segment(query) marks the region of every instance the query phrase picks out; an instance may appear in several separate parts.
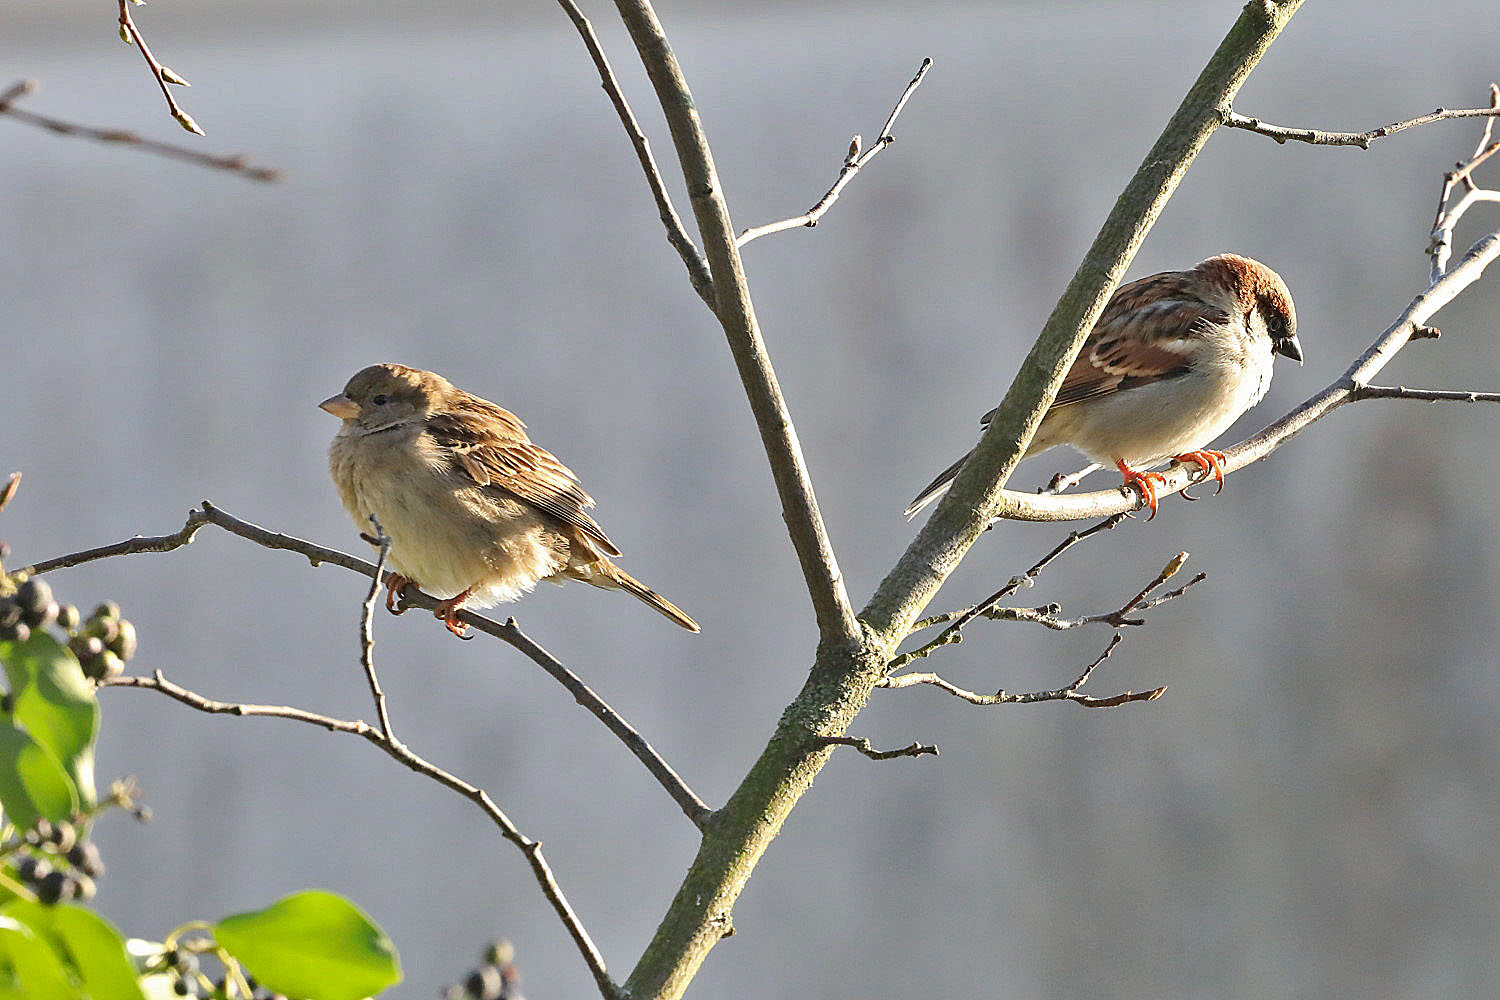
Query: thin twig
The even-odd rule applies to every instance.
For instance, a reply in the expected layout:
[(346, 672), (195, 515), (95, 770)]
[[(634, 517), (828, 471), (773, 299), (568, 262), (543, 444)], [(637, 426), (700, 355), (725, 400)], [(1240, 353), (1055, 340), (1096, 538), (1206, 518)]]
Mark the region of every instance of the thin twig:
[[(523, 633), (512, 618), (503, 624), (465, 609), (459, 617), (477, 630), (506, 642), (524, 654), (566, 688), (576, 701), (602, 722), (635, 755), (696, 826), (702, 829), (711, 817), (711, 811), (654, 748), (603, 699), (547, 651)], [(200, 527), (209, 523), (264, 547), (301, 553), (315, 567), (327, 562), (371, 578), (376, 567), (362, 559), (243, 521), (204, 501), (201, 509), (191, 510), (182, 529), (167, 535), (136, 538), (43, 561), (28, 568), (30, 573), (39, 574), (115, 556), (142, 553), (165, 553), (190, 543)], [(436, 608), (439, 601), (410, 587), (406, 588), (406, 604), (430, 610)]]
[(371, 579), (371, 584), (361, 608), (360, 632), (361, 660), (374, 700), (383, 735), (386, 740), (394, 744), (398, 743), (394, 735), (388, 714), (387, 701), (378, 679), (373, 658), (373, 618), (391, 542), (390, 538), (386, 535), (376, 515), (372, 514), (370, 520), (375, 530), (378, 548), (378, 555), (375, 572)]
[[(1122, 513), (1107, 518), (1089, 528), (1072, 532), (1023, 574), (1012, 578), (1006, 585), (977, 604), (954, 615), (948, 627), (939, 636), (922, 646), (892, 658), (887, 666), (887, 673), (892, 672), (917, 659), (924, 658), (944, 646), (962, 641), (962, 630), (969, 622), (995, 608), (999, 603), (1025, 587), (1033, 585), (1036, 577), (1068, 549), (1123, 522), (1127, 515)], [(913, 631), (922, 626), (920, 622), (913, 626)], [(931, 621), (933, 625), (942, 623)]]
[(740, 248), (759, 237), (799, 227), (813, 228), (838, 199), (843, 189), (865, 165), (886, 147), (896, 140), (890, 129), (915, 90), (921, 83), (932, 63), (931, 58), (924, 58), (918, 70), (903, 92), (876, 139), (870, 147), (861, 152), (861, 137), (856, 135), (851, 142), (839, 175), (830, 189), (804, 215), (746, 229), (736, 238), (736, 246)]
[(1250, 131), (1269, 137), (1282, 144), (1289, 140), (1318, 145), (1356, 146), (1367, 149), (1372, 142), (1410, 128), (1443, 120), (1481, 117), (1492, 118), (1500, 114), (1500, 109), (1491, 108), (1453, 109), (1439, 108), (1428, 114), (1390, 124), (1364, 132), (1336, 132), (1274, 125), (1257, 118), (1241, 115), (1230, 108), (1222, 109), (1223, 124), (1228, 127)]
[(1500, 402), (1500, 393), (1492, 392), (1472, 392), (1441, 390), (1412, 389), (1404, 386), (1387, 386), (1367, 385), (1354, 390), (1354, 398), (1358, 400), (1375, 399), (1401, 399), (1425, 401), (1449, 401), (1473, 403), (1483, 402), (1490, 403)]
[(242, 175), (249, 179), (266, 182), (277, 182), (283, 175), (276, 169), (252, 165), (244, 154), (214, 155), (171, 144), (143, 138), (133, 131), (82, 126), (49, 116), (19, 109), (13, 105), (19, 98), (35, 92), (37, 84), (30, 80), (22, 80), (0, 95), (0, 112), (22, 122), (46, 129), (60, 135), (83, 137), (102, 142), (129, 145), (144, 151)]
[(14, 497), (18, 489), (22, 476), (21, 471), (16, 471), (10, 475), (6, 484), (0, 491), (0, 511), (3, 511), (8, 504)]
[(1104, 467), (1096, 462), (1069, 474), (1059, 473), (1055, 474), (1045, 487), (1037, 488), (1036, 493), (1053, 495), (1067, 491), (1078, 484), (1082, 479)]
[[(1431, 232), (1429, 253), (1432, 257), (1430, 277), (1434, 282), (1445, 273), (1452, 247), (1453, 232), (1461, 218), (1473, 204), (1483, 201), (1500, 201), (1500, 193), (1478, 189), (1472, 178), (1473, 171), (1500, 150), (1500, 143), (1491, 142), (1495, 122), (1495, 118), (1488, 118), (1471, 157), (1456, 164), (1455, 170), (1445, 173)], [(1490, 103), (1492, 108), (1500, 110), (1500, 85), (1492, 83), (1490, 87)], [(1455, 203), (1450, 205), (1453, 189), (1460, 184), (1465, 188), (1465, 195)]]
[(925, 745), (914, 741), (909, 746), (887, 751), (876, 751), (868, 738), (843, 736), (822, 736), (817, 739), (821, 744), (829, 746), (839, 745), (851, 747), (870, 759), (880, 761), (909, 756), (914, 757), (925, 755), (937, 755), (941, 752), (936, 745)]
[(921, 685), (931, 685), (972, 704), (983, 706), (1006, 704), (1026, 704), (1049, 701), (1070, 701), (1087, 708), (1115, 707), (1126, 703), (1157, 700), (1167, 690), (1165, 686), (1142, 692), (1129, 691), (1105, 698), (1097, 698), (1081, 694), (1079, 689), (1087, 682), (1095, 669), (1107, 659), (1122, 640), (1121, 634), (1117, 632), (1101, 655), (1086, 667), (1075, 681), (1063, 688), (1015, 694), (1001, 690), (992, 695), (981, 694), (961, 688), (931, 672), (914, 672), (886, 678), (877, 683), (878, 687), (895, 689)]
[(558, 0), (580, 34), (601, 78), (601, 85), (609, 97), (635, 150), (656, 204), (670, 244), (678, 253), (687, 269), (692, 286), (702, 300), (713, 310), (714, 304), (712, 278), (707, 262), (687, 232), (673, 204), (646, 137), (621, 89), (611, 66), (589, 21), (573, 0)]
[(122, 39), (135, 44), (144, 58), (164, 96), (172, 117), (186, 130), (201, 136), (206, 134), (191, 116), (178, 105), (171, 90), (172, 85), (191, 86), (186, 80), (159, 62), (150, 51), (143, 35), (133, 21), (129, 9), (131, 2), (143, 4), (144, 0), (119, 0), (119, 22)]
[(484, 790), (427, 761), (393, 738), (360, 720), (344, 720), (292, 707), (228, 702), (211, 699), (167, 680), (162, 671), (157, 670), (150, 676), (122, 676), (102, 682), (104, 686), (137, 688), (155, 691), (204, 713), (282, 718), (360, 737), (376, 746), (399, 763), (455, 791), (478, 806), (491, 820), (506, 839), (516, 845), (526, 857), (543, 892), (574, 940), (604, 996), (611, 999), (619, 996), (618, 988), (609, 977), (602, 956), (562, 891), (541, 851), (541, 843), (524, 835)]
[(829, 533), (823, 519), (795, 425), (762, 336), (709, 141), (681, 67), (649, 0), (615, 0), (616, 6), (643, 61), (669, 127), (715, 287), (713, 311), (729, 344), (775, 482), (782, 515), (801, 569), (822, 642), (833, 648), (856, 649), (865, 637), (852, 607)]

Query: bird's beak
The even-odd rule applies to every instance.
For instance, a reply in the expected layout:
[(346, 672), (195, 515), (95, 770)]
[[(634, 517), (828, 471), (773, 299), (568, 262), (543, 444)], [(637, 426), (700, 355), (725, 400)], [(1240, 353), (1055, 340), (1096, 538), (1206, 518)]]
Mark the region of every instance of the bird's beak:
[(1299, 365), (1304, 363), (1304, 357), (1298, 339), (1293, 336), (1277, 341), (1273, 346), (1273, 352), (1289, 358), (1296, 361)]
[(343, 394), (339, 394), (331, 397), (319, 404), (320, 408), (337, 417), (344, 419), (352, 419), (358, 416), (360, 406)]

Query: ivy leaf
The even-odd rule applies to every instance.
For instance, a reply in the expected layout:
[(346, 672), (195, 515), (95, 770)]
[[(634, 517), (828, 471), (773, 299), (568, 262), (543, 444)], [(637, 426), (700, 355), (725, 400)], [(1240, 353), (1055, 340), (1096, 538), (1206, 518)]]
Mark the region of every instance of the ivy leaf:
[(362, 1000), (402, 981), (397, 951), (382, 929), (357, 907), (344, 898), (328, 891), (310, 890), (285, 897), (267, 908), (225, 918), (214, 927), (215, 938), (261, 983), (277, 993), (329, 1000)]
[(83, 805), (90, 806), (94, 803), (93, 749), (99, 727), (99, 709), (93, 684), (86, 678), (73, 654), (46, 631), (38, 628), (24, 644), (0, 643), (0, 654), (11, 689), (14, 722), (50, 751), (66, 770)]

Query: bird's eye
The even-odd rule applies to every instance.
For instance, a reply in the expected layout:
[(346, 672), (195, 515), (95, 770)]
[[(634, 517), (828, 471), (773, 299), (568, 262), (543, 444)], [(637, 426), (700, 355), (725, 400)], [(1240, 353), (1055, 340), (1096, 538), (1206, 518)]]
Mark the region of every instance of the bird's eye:
[(386, 404), (388, 400), (387, 396), (383, 394), (380, 394), (373, 397), (372, 403), (377, 406)]

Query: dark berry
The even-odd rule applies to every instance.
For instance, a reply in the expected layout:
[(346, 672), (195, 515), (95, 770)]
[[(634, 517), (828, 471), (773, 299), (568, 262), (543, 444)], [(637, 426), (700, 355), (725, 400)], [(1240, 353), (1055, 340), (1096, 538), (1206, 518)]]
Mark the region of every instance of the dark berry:
[(36, 892), (39, 902), (50, 905), (56, 903), (66, 895), (70, 895), (73, 884), (65, 872), (54, 870), (48, 873), (36, 883)]
[(104, 874), (105, 868), (97, 846), (92, 841), (78, 841), (67, 852), (67, 860), (79, 871), (87, 875), (97, 878)]
[(120, 606), (115, 601), (105, 601), (95, 608), (90, 617), (91, 620), (118, 620), (121, 614)]
[(0, 639), (23, 643), (29, 639), (32, 629), (23, 621), (17, 621), (8, 625), (0, 625)]
[(49, 845), (59, 853), (66, 854), (77, 842), (76, 828), (69, 822), (65, 820), (54, 824), (46, 839)]
[(85, 901), (93, 899), (97, 891), (97, 885), (93, 878), (76, 870), (71, 877), (73, 888), (72, 897)]
[(21, 584), (15, 595), (15, 599), (24, 612), (39, 612), (53, 601), (51, 589), (44, 579), (33, 577)]
[(34, 884), (49, 874), (52, 870), (52, 866), (44, 859), (38, 858), (32, 855), (25, 855), (16, 864), (16, 870), (17, 876), (21, 881)]
[(137, 646), (137, 637), (135, 628), (131, 622), (122, 619), (118, 624), (117, 633), (113, 638), (106, 640), (106, 648), (117, 656), (122, 661), (128, 661), (134, 656)]
[(69, 604), (60, 606), (57, 622), (63, 629), (71, 633), (77, 629), (81, 621), (80, 614), (76, 606)]
[(497, 967), (487, 964), (472, 972), (466, 980), (465, 988), (469, 995), (477, 1000), (499, 1000), (502, 984), (500, 973)]

